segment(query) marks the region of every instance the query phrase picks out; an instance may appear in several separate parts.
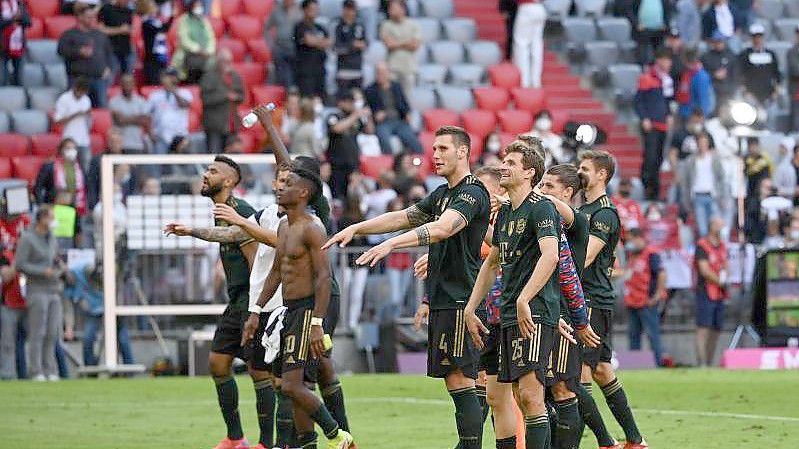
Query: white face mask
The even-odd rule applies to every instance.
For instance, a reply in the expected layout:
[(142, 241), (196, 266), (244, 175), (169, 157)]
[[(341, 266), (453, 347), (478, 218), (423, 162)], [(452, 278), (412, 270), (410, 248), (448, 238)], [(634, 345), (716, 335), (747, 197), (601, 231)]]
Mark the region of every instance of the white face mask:
[(702, 124), (694, 124), (692, 125), (691, 125), (689, 130), (692, 134), (696, 135), (700, 134), (703, 130), (704, 128)]
[(197, 16), (200, 16), (204, 14), (204, 7), (201, 5), (197, 5), (192, 9), (192, 13)]
[(552, 123), (551, 119), (547, 117), (542, 117), (535, 121), (535, 127), (539, 130), (544, 131), (548, 131), (551, 129)]
[(75, 161), (77, 157), (78, 152), (76, 148), (69, 148), (64, 150), (63, 155), (64, 153), (64, 158), (69, 161)]
[(364, 106), (365, 105), (363, 100), (356, 100), (354, 103), (355, 110), (356, 109), (362, 109)]
[(58, 224), (56, 220), (52, 220), (49, 224), (49, 229), (51, 232), (55, 231), (58, 225)]
[(317, 115), (321, 115), (324, 109), (324, 108), (323, 104), (319, 103), (316, 103), (314, 106), (314, 113)]
[(651, 212), (647, 217), (648, 220), (653, 221), (658, 221), (662, 218), (660, 213), (658, 212)]
[(497, 140), (492, 140), (487, 143), (487, 150), (493, 153), (499, 153), (499, 152), (501, 148), (501, 142)]

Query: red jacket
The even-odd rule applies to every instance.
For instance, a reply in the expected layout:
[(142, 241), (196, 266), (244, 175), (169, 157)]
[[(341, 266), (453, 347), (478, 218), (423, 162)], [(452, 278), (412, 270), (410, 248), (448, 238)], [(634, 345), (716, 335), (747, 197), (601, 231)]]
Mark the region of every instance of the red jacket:
[[(654, 258), (651, 256), (657, 256), (657, 252), (654, 247), (648, 246), (640, 253), (636, 256), (631, 257), (629, 261), (629, 267), (632, 272), (631, 277), (625, 281), (625, 294), (624, 301), (626, 307), (638, 309), (647, 307), (649, 299), (654, 295), (657, 281), (656, 276), (652, 276), (661, 269), (659, 262), (660, 258)], [(657, 260), (656, 266), (652, 264), (653, 259)]]
[[(711, 270), (717, 277), (725, 267), (727, 259), (727, 252), (725, 243), (721, 242), (718, 247), (715, 247), (705, 238), (698, 240), (697, 245), (703, 249), (707, 255), (707, 259)], [(727, 299), (727, 293), (725, 289), (711, 282), (703, 281), (704, 285), (710, 301), (719, 301)]]

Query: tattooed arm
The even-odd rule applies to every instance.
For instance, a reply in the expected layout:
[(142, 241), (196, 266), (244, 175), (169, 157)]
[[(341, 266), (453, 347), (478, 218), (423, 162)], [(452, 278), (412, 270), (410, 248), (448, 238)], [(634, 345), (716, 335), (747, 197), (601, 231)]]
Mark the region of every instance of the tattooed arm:
[(337, 243), (341, 246), (345, 246), (355, 237), (359, 235), (367, 235), (388, 233), (419, 226), (431, 221), (432, 217), (417, 206), (413, 205), (406, 209), (401, 211), (388, 212), (376, 217), (353, 225), (339, 232), (335, 235), (322, 247), (326, 249)]
[(253, 238), (240, 227), (235, 225), (224, 227), (208, 227), (194, 228), (184, 225), (175, 223), (171, 223), (165, 226), (164, 232), (167, 236), (171, 235), (182, 236), (191, 236), (203, 240), (211, 242), (228, 243), (242, 243)]

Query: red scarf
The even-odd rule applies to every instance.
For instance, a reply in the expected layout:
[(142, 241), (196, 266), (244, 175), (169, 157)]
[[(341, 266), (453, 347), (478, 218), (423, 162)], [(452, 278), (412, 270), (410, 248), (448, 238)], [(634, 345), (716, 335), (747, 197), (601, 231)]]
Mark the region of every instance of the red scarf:
[[(77, 161), (74, 161), (73, 164), (75, 172), (75, 189), (74, 193), (73, 204), (80, 216), (86, 215), (87, 209), (87, 204), (83, 173)], [(59, 191), (68, 190), (64, 168), (64, 163), (67, 163), (63, 159), (59, 158), (54, 161), (54, 182), (56, 190)]]
[(693, 78), (702, 67), (701, 62), (697, 62), (691, 67), (687, 67), (682, 75), (679, 87), (675, 95), (675, 97), (679, 104), (684, 105), (690, 103), (691, 97), (691, 85)]

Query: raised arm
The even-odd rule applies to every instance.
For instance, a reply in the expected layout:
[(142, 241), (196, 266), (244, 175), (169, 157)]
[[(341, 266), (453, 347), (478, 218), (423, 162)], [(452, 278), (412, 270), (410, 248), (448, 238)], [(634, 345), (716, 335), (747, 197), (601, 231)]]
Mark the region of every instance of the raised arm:
[(321, 248), (327, 236), (324, 227), (315, 224), (306, 226), (304, 234), (305, 243), (310, 255), (313, 266), (314, 276), (314, 307), (311, 320), (311, 346), (312, 354), (316, 357), (321, 357), (325, 352), (323, 340), (324, 334), (322, 323), (326, 316), (330, 298), (331, 281), (330, 264), (326, 251)]
[(224, 220), (231, 224), (239, 227), (257, 241), (272, 247), (276, 247), (278, 241), (276, 232), (261, 226), (255, 221), (251, 220), (240, 215), (230, 206), (223, 204), (218, 204), (213, 208), (214, 216)]
[(288, 151), (280, 136), (280, 134), (273, 121), (272, 116), (273, 111), (267, 108), (266, 105), (260, 105), (255, 109), (253, 110), (261, 124), (268, 133), (273, 144), (273, 153), (275, 157), (277, 166), (290, 163), (291, 159)]
[(430, 221), (432, 217), (417, 206), (418, 205), (414, 205), (401, 211), (388, 212), (376, 217), (353, 225), (344, 229), (333, 236), (324, 244), (323, 249), (327, 249), (337, 243), (342, 247), (346, 246), (356, 236), (361, 235), (382, 234), (407, 229), (413, 226), (418, 226)]
[(177, 223), (171, 223), (166, 225), (163, 231), (165, 235), (188, 236), (194, 237), (208, 242), (229, 243), (242, 243), (253, 238), (238, 225), (234, 225), (223, 227), (219, 226), (194, 228)]

